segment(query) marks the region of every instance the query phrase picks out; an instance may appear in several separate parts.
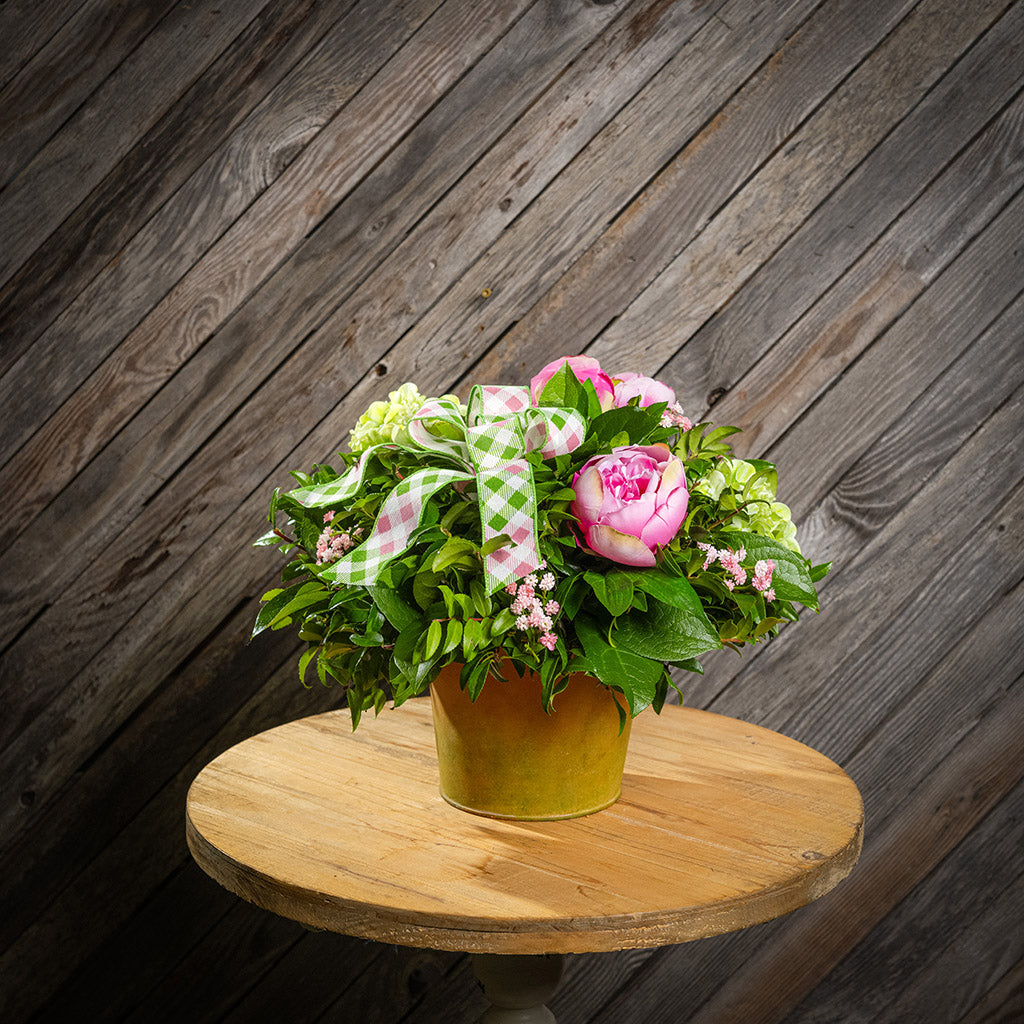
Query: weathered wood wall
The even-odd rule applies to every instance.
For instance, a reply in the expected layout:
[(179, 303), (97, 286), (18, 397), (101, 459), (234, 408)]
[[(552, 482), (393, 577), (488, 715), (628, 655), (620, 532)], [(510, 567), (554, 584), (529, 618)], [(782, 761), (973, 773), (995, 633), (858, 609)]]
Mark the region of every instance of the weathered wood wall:
[(276, 576), (276, 559), (252, 547), (272, 485), (340, 447), (364, 406), (409, 378), (434, 394), (476, 380), (522, 382), (553, 355), (587, 351), (613, 368), (640, 368), (673, 384), (689, 414), (745, 427), (738, 449), (776, 459), (808, 553), (837, 563), (823, 590), (824, 608), (751, 657), (713, 656), (689, 702), (765, 724), (816, 746), (850, 770), (865, 794), (869, 832), (858, 871), (829, 897), (776, 923), (683, 947), (576, 958), (554, 1008), (561, 1022), (992, 1022), (1024, 1019), (1024, 644), (1024, 327), (1024, 2), (978, 0), (7, 0), (0, 8), (0, 495), (0, 708), (0, 989), (3, 1021), (473, 1021), (483, 1005), (464, 958), (310, 933), (235, 900), (192, 865), (183, 841), (183, 798), (191, 778), (214, 754), (259, 729), (331, 706), (337, 695), (297, 686), (292, 639), (280, 634), (245, 643), (259, 594)]

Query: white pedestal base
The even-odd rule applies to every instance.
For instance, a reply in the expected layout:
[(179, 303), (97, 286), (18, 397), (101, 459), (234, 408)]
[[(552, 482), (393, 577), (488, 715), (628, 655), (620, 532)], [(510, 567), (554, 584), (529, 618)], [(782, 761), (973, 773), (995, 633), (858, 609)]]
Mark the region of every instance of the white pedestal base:
[(474, 972), (492, 1006), (481, 1019), (480, 1024), (556, 1024), (555, 1017), (544, 1004), (556, 991), (564, 969), (564, 956), (560, 954), (534, 955), (507, 955), (478, 953), (472, 955)]

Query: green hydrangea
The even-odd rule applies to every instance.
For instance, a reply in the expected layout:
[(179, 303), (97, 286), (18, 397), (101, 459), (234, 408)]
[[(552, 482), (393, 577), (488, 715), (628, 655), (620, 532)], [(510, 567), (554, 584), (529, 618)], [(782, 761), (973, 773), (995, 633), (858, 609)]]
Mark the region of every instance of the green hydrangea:
[[(388, 401), (377, 401), (371, 404), (350, 432), (349, 446), (351, 451), (357, 453), (381, 443), (404, 443), (410, 440), (407, 427), (417, 412), (428, 399), (419, 393), (415, 384), (407, 382), (388, 395)], [(459, 432), (449, 424), (441, 420), (426, 420), (425, 424), (428, 430), (439, 436), (457, 440), (461, 439)], [(441, 397), (458, 403), (464, 417), (466, 408), (455, 395), (448, 394)]]
[(375, 401), (362, 415), (350, 433), (349, 447), (354, 452), (361, 452), (377, 444), (408, 441), (407, 425), (426, 399), (418, 391), (415, 384), (407, 382), (389, 394), (389, 401)]
[(773, 539), (794, 552), (801, 553), (796, 537), (796, 527), (791, 518), (791, 511), (788, 506), (776, 500), (774, 478), (763, 474), (759, 476), (757, 466), (743, 460), (725, 457), (720, 460), (693, 485), (693, 491), (703, 494), (718, 502), (724, 516), (732, 509), (739, 510), (726, 522), (729, 527), (751, 532)]

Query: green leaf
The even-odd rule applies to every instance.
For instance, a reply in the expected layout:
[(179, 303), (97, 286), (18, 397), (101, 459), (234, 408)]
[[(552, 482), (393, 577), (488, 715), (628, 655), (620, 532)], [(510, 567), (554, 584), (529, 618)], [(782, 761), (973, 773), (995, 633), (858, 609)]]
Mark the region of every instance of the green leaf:
[(481, 621), (474, 619), (469, 619), (464, 624), (462, 642), (463, 658), (464, 662), (468, 662), (476, 648), (485, 641), (484, 632)]
[(676, 603), (669, 604), (653, 595), (646, 612), (633, 612), (618, 619), (615, 634), (616, 643), (627, 650), (666, 662), (681, 661), (696, 657), (721, 645), (718, 634), (707, 618), (695, 592), (688, 588), (692, 599), (682, 600), (677, 592), (674, 597)]
[(589, 584), (600, 603), (614, 616), (621, 615), (631, 607), (634, 589), (634, 584), (628, 573), (614, 570), (604, 574), (589, 571), (585, 573), (584, 579)]
[(444, 642), (440, 652), (441, 657), (449, 653), (461, 644), (463, 633), (463, 624), (458, 620), (450, 620), (447, 626)]
[(834, 562), (831, 561), (814, 566), (810, 568), (810, 577), (813, 583), (819, 582), (831, 569)]
[(588, 439), (593, 438), (606, 447), (616, 436), (625, 433), (628, 444), (639, 444), (659, 425), (664, 403), (657, 406), (644, 407), (630, 406), (612, 409), (602, 413), (594, 418), (588, 430)]
[(479, 558), (476, 545), (467, 539), (453, 536), (448, 539), (435, 555), (431, 567), (434, 573), (438, 573), (451, 566), (456, 565), (467, 568), (477, 568), (479, 564)]
[(688, 580), (682, 576), (672, 576), (654, 569), (641, 569), (623, 572), (632, 580), (635, 587), (644, 591), (662, 603), (691, 612), (705, 623), (708, 630), (714, 632), (705, 615), (702, 603)]
[(465, 664), (460, 674), (460, 684), (466, 691), (470, 697), (471, 701), (475, 701), (479, 695), (487, 678), (492, 659), (481, 657), (471, 664)]
[(494, 617), (489, 620), (488, 634), (491, 639), (496, 638), (511, 629), (515, 623), (515, 617), (508, 608), (502, 608)]
[(428, 571), (420, 571), (413, 578), (413, 595), (414, 599), (421, 609), (425, 609), (431, 604), (438, 599), (438, 584), (442, 578), (440, 574)]
[(443, 627), (439, 620), (434, 619), (430, 623), (427, 629), (424, 647), (424, 657), (428, 659), (432, 658), (438, 651), (443, 637)]
[(507, 534), (503, 533), (489, 539), (480, 546), (479, 553), (481, 557), (486, 557), (494, 552), (511, 544), (512, 538)]
[(309, 663), (318, 652), (318, 648), (314, 646), (309, 648), (300, 656), (298, 664), (298, 674), (300, 683), (306, 688), (310, 688), (305, 681), (305, 676)]
[(703, 665), (695, 658), (671, 662), (672, 665), (679, 668), (696, 674), (703, 675), (704, 671)]
[(776, 566), (772, 579), (772, 585), (778, 599), (800, 602), (813, 610), (818, 611), (818, 600), (807, 559), (775, 541), (753, 533), (735, 531), (721, 534), (722, 539), (735, 551), (742, 546), (746, 549), (746, 560), (750, 562), (772, 559)]
[(485, 588), (482, 582), (477, 576), (470, 580), (469, 587), (470, 597), (475, 611), (481, 618), (489, 616), (493, 609), (493, 603), (490, 597), (487, 596)]
[(537, 406), (553, 406), (573, 408), (577, 408), (583, 393), (583, 386), (570, 368), (566, 361), (555, 372), (543, 388), (537, 402)]
[(393, 649), (393, 656), (396, 664), (405, 665), (411, 662), (415, 650), (421, 638), (426, 631), (413, 627), (401, 631)]
[(259, 613), (250, 638), (254, 637), (268, 628), (275, 628), (287, 624), (288, 619), (297, 612), (327, 599), (328, 592), (321, 582), (312, 581), (297, 588), (290, 588), (279, 592), (264, 604)]
[(368, 587), (371, 598), (390, 624), (399, 632), (413, 627), (420, 622), (420, 615), (404, 601), (394, 589), (378, 585)]
[(601, 682), (623, 692), (634, 718), (656, 699), (658, 682), (663, 672), (663, 665), (628, 650), (610, 646), (594, 620), (586, 615), (580, 614), (574, 624), (588, 660), (593, 664), (595, 672)]

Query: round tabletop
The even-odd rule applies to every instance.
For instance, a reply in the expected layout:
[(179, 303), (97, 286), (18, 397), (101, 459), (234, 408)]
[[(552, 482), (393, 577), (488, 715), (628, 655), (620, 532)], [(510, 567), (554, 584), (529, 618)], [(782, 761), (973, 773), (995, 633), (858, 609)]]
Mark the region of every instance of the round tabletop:
[(836, 764), (807, 746), (768, 730), (712, 713), (670, 706), (634, 720), (620, 800), (600, 813), (566, 821), (518, 822), (478, 816), (449, 806), (439, 795), (430, 706), (425, 698), (363, 721), (353, 734), (346, 711), (329, 712), (283, 725), (246, 740), (217, 757), (195, 778), (187, 800), (187, 838), (197, 863), (223, 886), (256, 905), (316, 928), (402, 945), (491, 953), (592, 952), (670, 944), (722, 933), (774, 918), (822, 896), (850, 872), (860, 854), (864, 810), (857, 787)]

